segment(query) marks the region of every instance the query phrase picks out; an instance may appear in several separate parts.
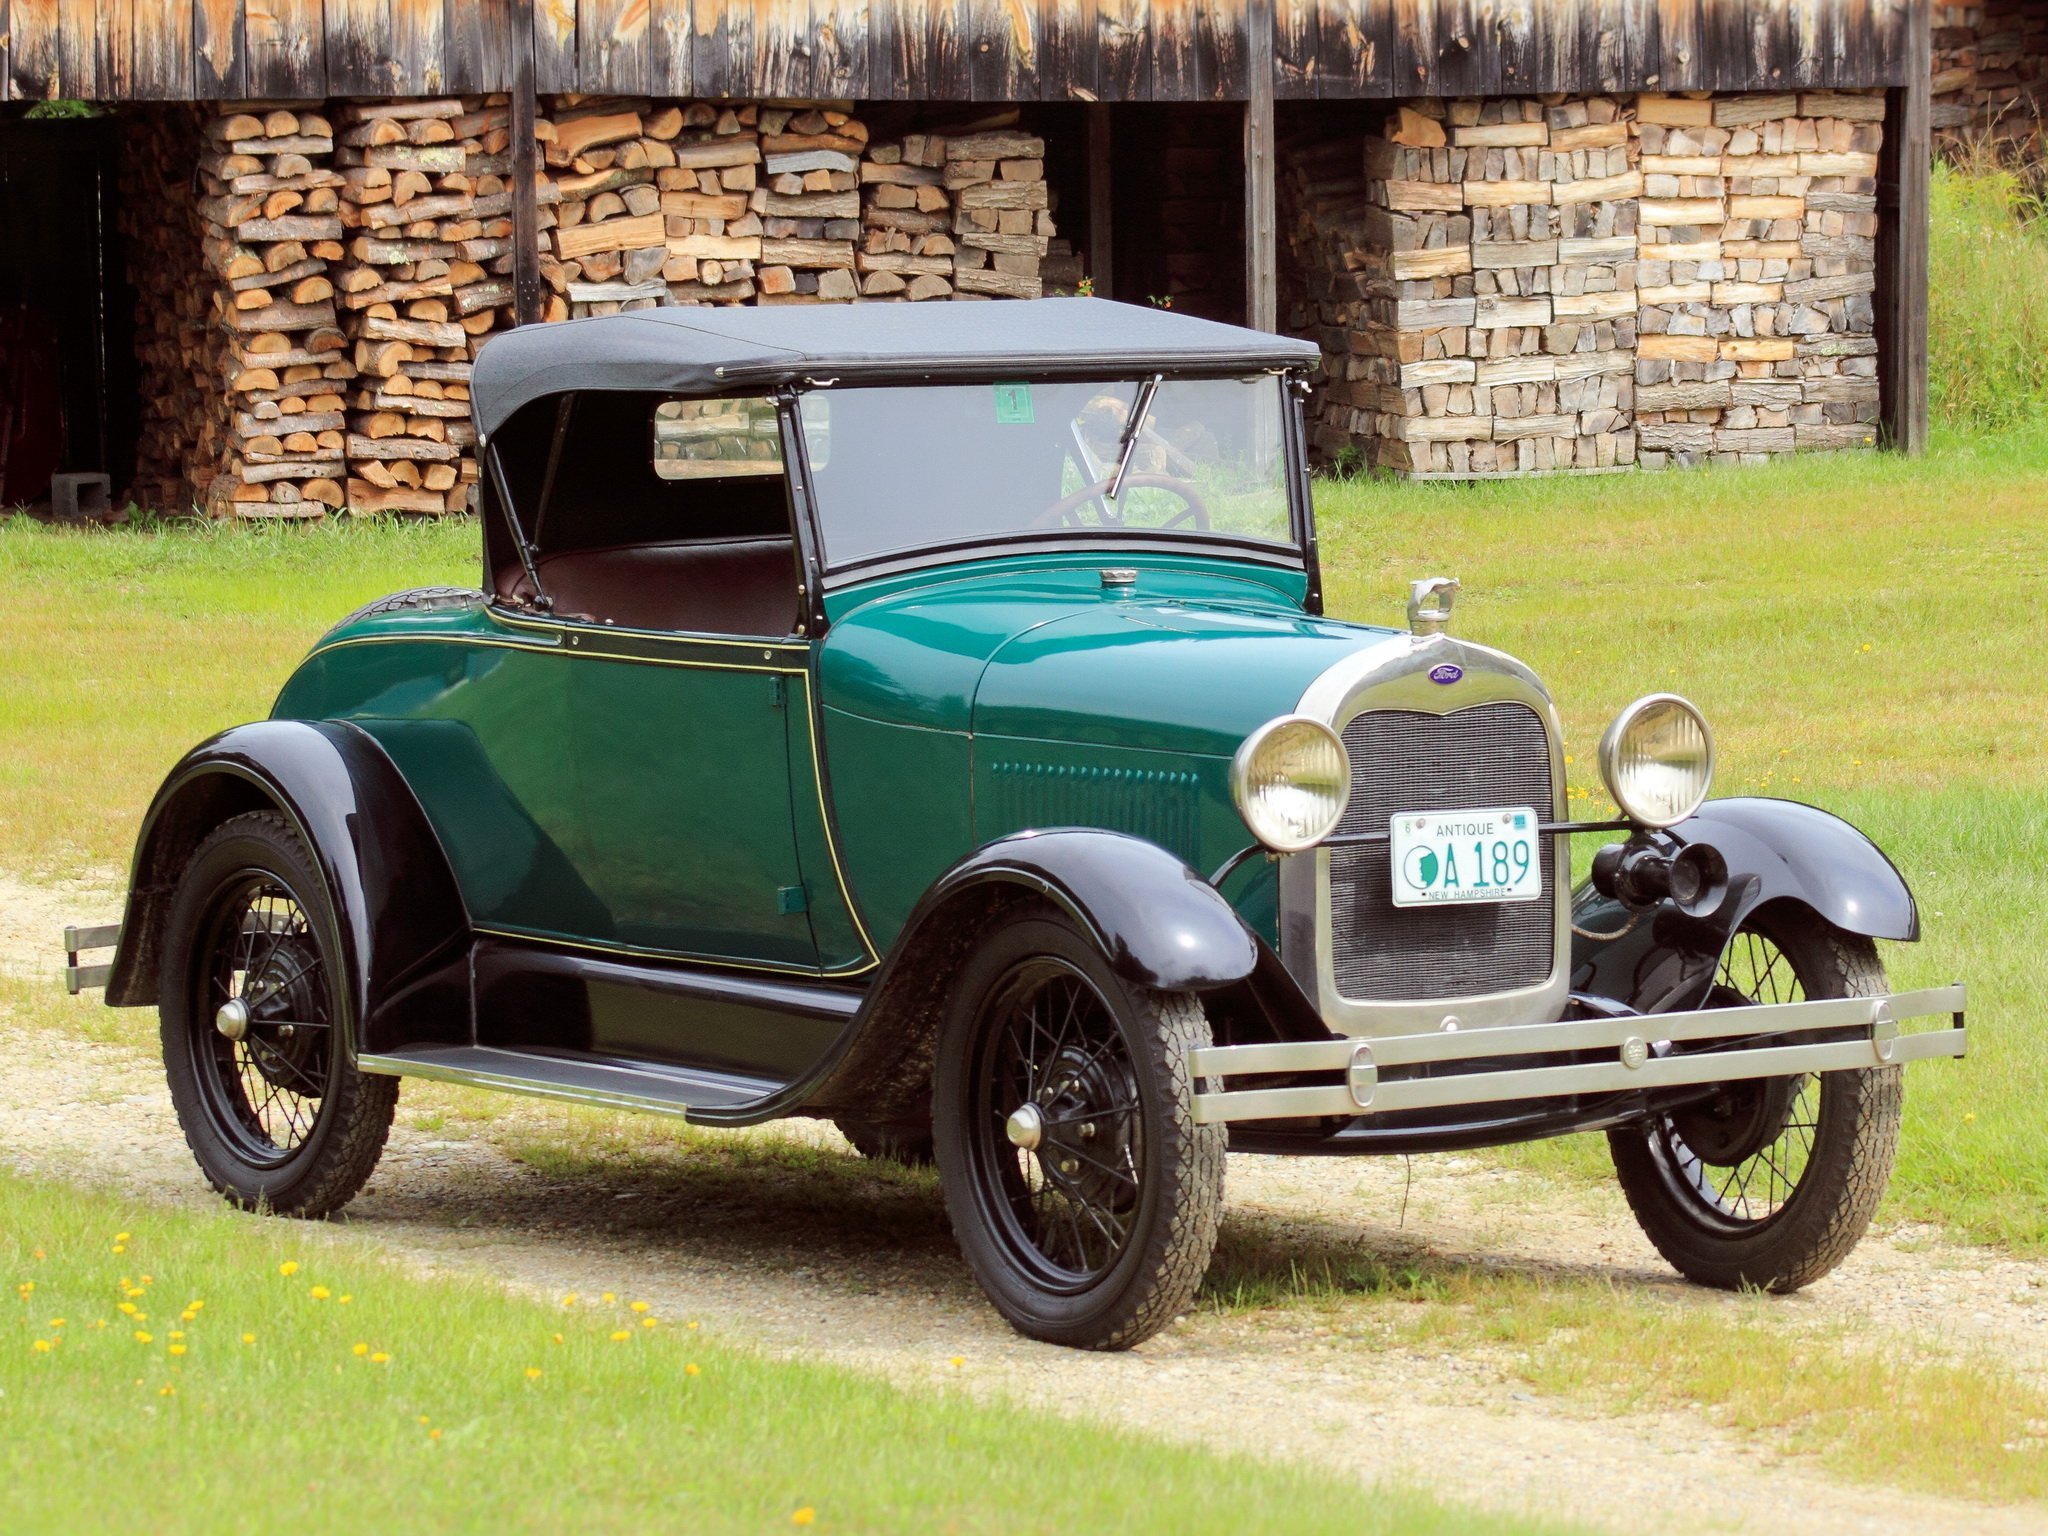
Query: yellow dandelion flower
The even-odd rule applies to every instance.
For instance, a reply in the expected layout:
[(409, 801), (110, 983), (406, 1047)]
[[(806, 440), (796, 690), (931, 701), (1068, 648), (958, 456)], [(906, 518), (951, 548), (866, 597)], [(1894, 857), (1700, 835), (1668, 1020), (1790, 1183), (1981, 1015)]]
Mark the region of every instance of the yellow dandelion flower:
[(380, 1365), (388, 1363), (391, 1358), (390, 1354), (386, 1352), (377, 1352), (370, 1355), (370, 1359), (371, 1363)]
[(187, 1346), (181, 1343), (168, 1345), (167, 1353), (172, 1356), (183, 1356), (187, 1351)]
[(686, 1324), (687, 1330), (695, 1331), (699, 1329), (700, 1325), (697, 1321), (691, 1321)]
[(620, 1342), (629, 1340), (632, 1336), (629, 1330), (621, 1330), (615, 1331), (609, 1336), (613, 1341)]
[(52, 1345), (50, 1340), (39, 1339), (33, 1342), (33, 1350), (38, 1353), (47, 1353), (51, 1351)]
[(17, 1285), (18, 1296), (25, 1301), (32, 1295), (35, 1289), (35, 1281), (24, 1281)]
[(601, 1299), (605, 1303), (610, 1304), (616, 1301), (615, 1294), (610, 1292), (604, 1292)]
[(114, 1240), (117, 1243), (128, 1243), (131, 1239), (131, 1234), (125, 1231), (116, 1234)]
[(430, 1416), (423, 1414), (418, 1417), (418, 1423), (424, 1427), (431, 1423)]
[(147, 1274), (143, 1274), (139, 1278), (142, 1286), (147, 1287), (153, 1284), (153, 1277)]
[(564, 1335), (558, 1332), (552, 1335), (552, 1342), (557, 1345), (564, 1344)]
[(696, 1363), (692, 1362), (685, 1365), (685, 1375), (692, 1377), (698, 1377), (701, 1373), (700, 1368)]
[(173, 1341), (182, 1341), (185, 1337), (185, 1333), (181, 1330), (172, 1330), (168, 1335), (169, 1339)]
[(66, 1326), (66, 1319), (62, 1318), (55, 1318), (50, 1320), (48, 1325), (53, 1329), (60, 1329)]
[(147, 1345), (153, 1342), (153, 1337), (148, 1331), (136, 1330), (133, 1334), (134, 1340), (141, 1344)]
[(524, 1371), (528, 1380), (538, 1380), (542, 1378), (544, 1374), (543, 1369), (536, 1367), (529, 1367)]
[(1861, 651), (1866, 653), (1872, 651), (1872, 645), (1866, 642), (1861, 645)]
[(118, 1310), (125, 1315), (133, 1316), (137, 1313), (137, 1309), (133, 1302), (124, 1301), (119, 1307)]
[(816, 1516), (814, 1508), (810, 1506), (803, 1506), (793, 1512), (791, 1518), (792, 1523), (799, 1526), (807, 1526), (814, 1523)]
[(300, 1267), (296, 1261), (284, 1261), (279, 1268), (280, 1274), (286, 1277), (294, 1275)]
[(33, 1258), (39, 1262), (44, 1260), (46, 1256), (45, 1250), (39, 1247), (33, 1250)]
[(1963, 1116), (1963, 1120), (1965, 1124), (1975, 1124), (1977, 1117), (1974, 1112), (1965, 1112)]
[(117, 1256), (125, 1254), (126, 1250), (126, 1246), (118, 1243), (112, 1246), (112, 1253)]
[(363, 1357), (368, 1355), (369, 1348), (366, 1342), (359, 1342), (352, 1346), (352, 1353), (357, 1357)]
[(244, 1332), (241, 1336), (241, 1342), (246, 1345), (253, 1345), (256, 1341), (256, 1335), (252, 1332)]
[(159, 1391), (158, 1396), (166, 1398), (175, 1395), (175, 1387), (167, 1382)]
[(642, 1317), (641, 1321), (643, 1328), (651, 1329), (657, 1326), (658, 1320), (652, 1316)]
[(337, 1299), (337, 1305), (349, 1305), (352, 1301), (352, 1294), (344, 1294)]
[(203, 1309), (205, 1305), (205, 1301), (198, 1299), (194, 1299), (188, 1303), (187, 1310), (195, 1312)]
[(315, 1285), (310, 1290), (311, 1299), (322, 1301), (328, 1299), (331, 1293), (325, 1286)]
[(564, 1296), (561, 1303), (565, 1308), (575, 1306), (578, 1300), (577, 1293), (569, 1293)]
[(630, 1309), (637, 1313), (646, 1313), (650, 1308), (649, 1303), (643, 1300), (636, 1300), (630, 1304)]
[(966, 1360), (964, 1356), (957, 1355), (950, 1358), (949, 1364), (955, 1368), (961, 1368), (966, 1364)]
[(429, 1437), (431, 1440), (438, 1441), (442, 1438), (442, 1431), (438, 1426), (429, 1431)]

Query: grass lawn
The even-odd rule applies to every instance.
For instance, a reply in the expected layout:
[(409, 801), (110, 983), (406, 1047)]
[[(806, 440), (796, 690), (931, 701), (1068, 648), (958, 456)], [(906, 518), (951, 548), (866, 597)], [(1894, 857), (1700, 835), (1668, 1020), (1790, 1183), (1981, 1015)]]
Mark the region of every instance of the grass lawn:
[(1418, 1496), (1090, 1427), (948, 1390), (902, 1391), (841, 1369), (769, 1360), (705, 1337), (688, 1319), (635, 1310), (628, 1292), (561, 1305), (507, 1295), (488, 1283), (411, 1278), (331, 1227), (144, 1208), (108, 1195), (0, 1176), (0, 1524), (13, 1533), (135, 1529), (206, 1532), (279, 1523), (301, 1531), (421, 1530), (528, 1531), (760, 1530), (808, 1525), (822, 1531), (1341, 1530), (1369, 1533), (1533, 1532), (1545, 1526), (1448, 1510)]
[[(1897, 985), (1967, 979), (1973, 987), (1971, 1059), (1913, 1068), (1904, 1147), (1886, 1215), (1942, 1222), (1961, 1235), (2035, 1250), (2048, 1245), (2048, 1140), (2037, 1133), (2048, 1084), (2048, 1045), (2031, 1026), (2048, 924), (2048, 487), (2048, 439), (2024, 433), (1974, 444), (1945, 439), (1926, 460), (1822, 456), (1753, 470), (1451, 485), (1327, 482), (1318, 489), (1330, 610), (1346, 616), (1398, 623), (1407, 577), (1448, 571), (1464, 580), (1455, 630), (1523, 657), (1544, 675), (1561, 702), (1581, 810), (1606, 806), (1590, 755), (1605, 720), (1637, 693), (1668, 687), (1694, 698), (1717, 729), (1720, 791), (1808, 799), (1850, 817), (1893, 854), (1921, 899), (1926, 942), (1887, 952)], [(474, 579), (476, 530), (464, 525), (369, 525), (261, 530), (54, 532), (19, 520), (0, 524), (0, 588), (12, 593), (9, 638), (0, 663), (0, 868), (44, 878), (124, 864), (139, 813), (168, 765), (205, 734), (263, 713), (297, 655), (349, 606), (402, 586)], [(1600, 1142), (1582, 1137), (1516, 1153), (1535, 1164), (1607, 1176)]]

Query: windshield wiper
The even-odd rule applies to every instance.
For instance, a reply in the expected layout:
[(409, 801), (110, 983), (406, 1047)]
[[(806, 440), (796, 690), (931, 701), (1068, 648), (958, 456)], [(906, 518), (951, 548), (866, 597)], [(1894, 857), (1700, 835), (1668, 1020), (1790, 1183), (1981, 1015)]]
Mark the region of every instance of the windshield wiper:
[(1155, 394), (1163, 380), (1163, 375), (1155, 374), (1141, 383), (1125, 428), (1119, 442), (1118, 460), (1106, 492), (1108, 501), (1116, 501), (1137, 441), (1148, 416)]

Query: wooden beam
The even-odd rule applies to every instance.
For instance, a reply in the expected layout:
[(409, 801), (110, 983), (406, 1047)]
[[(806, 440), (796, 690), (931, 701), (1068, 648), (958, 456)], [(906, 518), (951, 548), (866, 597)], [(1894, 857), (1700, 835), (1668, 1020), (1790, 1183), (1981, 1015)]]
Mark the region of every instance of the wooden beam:
[(1112, 107), (1105, 103), (1091, 103), (1086, 106), (1088, 166), (1087, 170), (1089, 247), (1088, 271), (1095, 297), (1114, 298), (1113, 209)]
[(512, 204), (514, 255), (514, 325), (534, 324), (542, 318), (542, 284), (538, 256), (539, 228), (537, 198), (538, 157), (535, 136), (536, 114), (533, 0), (510, 0), (508, 20), (513, 81), (510, 93)]
[(1273, 155), (1275, 79), (1273, 0), (1246, 0), (1247, 45), (1246, 50), (1247, 94), (1243, 139), (1245, 194), (1245, 323), (1252, 328), (1271, 332), (1277, 329), (1276, 248), (1276, 191)]
[(1918, 454), (1927, 447), (1929, 427), (1928, 368), (1929, 229), (1929, 188), (1932, 150), (1930, 118), (1931, 53), (1929, 11), (1925, 5), (1910, 7), (1907, 84), (1889, 89), (1880, 177), (1880, 218), (1877, 297), (1880, 350), (1881, 419), (1888, 445), (1901, 453)]

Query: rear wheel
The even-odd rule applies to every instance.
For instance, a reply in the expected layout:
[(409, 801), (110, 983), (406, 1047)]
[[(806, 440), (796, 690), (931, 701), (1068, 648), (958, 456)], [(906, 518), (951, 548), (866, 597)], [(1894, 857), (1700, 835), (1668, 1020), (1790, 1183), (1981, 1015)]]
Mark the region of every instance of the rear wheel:
[(1194, 1123), (1189, 1053), (1210, 1040), (1204, 1011), (1194, 995), (1135, 988), (1114, 974), (1092, 943), (1063, 918), (1049, 912), (1016, 916), (996, 930), (966, 967), (948, 1009), (935, 1078), (934, 1123), (937, 1156), (949, 1212), (964, 1255), (993, 1304), (1022, 1334), (1051, 1342), (1093, 1349), (1125, 1349), (1147, 1338), (1191, 1305), (1214, 1247), (1222, 1200), (1225, 1136), (1222, 1127)]
[[(1662, 1255), (1689, 1280), (1715, 1287), (1793, 1291), (1827, 1274), (1853, 1249), (1869, 1225), (1893, 1168), (1901, 1120), (1903, 1079), (1895, 1066), (1732, 1083), (1704, 1103), (1609, 1132), (1618, 1179), (1640, 1225)], [(1810, 913), (1797, 912), (1748, 921), (1729, 942), (1710, 1005), (1731, 1006), (1879, 994), (1888, 989), (1872, 941), (1840, 931)]]
[(268, 812), (233, 817), (200, 844), (180, 881), (168, 923), (159, 1009), (163, 1052), (172, 1100), (192, 1153), (213, 1187), (239, 1205), (307, 1217), (323, 1217), (344, 1205), (365, 1183), (381, 1155), (397, 1099), (397, 1079), (363, 1075), (351, 1064), (342, 1035), (343, 985), (330, 937), (333, 913), (324, 882), (284, 818)]

